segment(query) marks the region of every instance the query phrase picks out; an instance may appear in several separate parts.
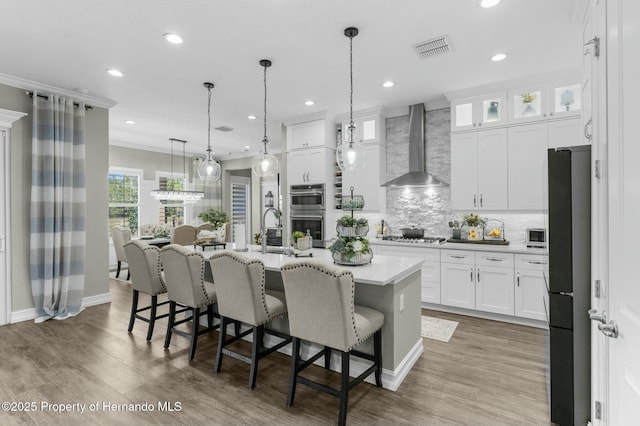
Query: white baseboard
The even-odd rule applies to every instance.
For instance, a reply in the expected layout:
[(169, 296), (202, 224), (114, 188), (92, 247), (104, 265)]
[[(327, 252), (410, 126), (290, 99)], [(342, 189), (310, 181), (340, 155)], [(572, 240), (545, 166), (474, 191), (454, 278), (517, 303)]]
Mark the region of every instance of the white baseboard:
[[(22, 310), (18, 311), (14, 311), (11, 313), (10, 324), (12, 324), (24, 321), (32, 320), (36, 318), (36, 308), (29, 308)], [(111, 302), (111, 297), (110, 293), (106, 293), (98, 295), (85, 297), (82, 301), (82, 309), (88, 307)]]
[[(421, 337), (409, 352), (393, 371), (383, 368), (381, 376), (383, 388), (390, 390), (395, 392), (399, 387), (414, 365), (423, 353), (423, 340)], [(357, 357), (351, 357), (349, 370), (351, 377), (357, 377), (371, 366), (371, 362), (363, 360)], [(304, 360), (309, 358), (322, 349), (322, 347), (312, 343), (304, 342), (301, 348), (301, 356)], [(340, 372), (341, 360), (339, 354), (333, 350), (331, 360), (331, 370)], [(264, 339), (265, 347), (269, 347), (274, 345), (281, 341), (280, 338), (265, 334)], [(291, 357), (291, 345), (287, 345), (277, 351)], [(363, 380), (369, 383), (375, 384), (375, 378), (373, 374)], [(324, 367), (324, 358), (320, 357), (314, 364)], [(252, 341), (252, 337), (250, 333), (243, 340)], [(247, 329), (244, 325), (241, 330), (243, 331)]]

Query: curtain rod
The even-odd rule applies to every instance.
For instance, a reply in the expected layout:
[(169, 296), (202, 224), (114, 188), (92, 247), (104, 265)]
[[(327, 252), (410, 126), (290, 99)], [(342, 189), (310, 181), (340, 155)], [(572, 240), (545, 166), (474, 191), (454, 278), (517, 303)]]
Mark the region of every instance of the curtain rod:
[[(46, 100), (48, 100), (49, 96), (47, 95), (42, 94), (38, 93), (37, 96)], [(25, 94), (30, 97), (32, 98), (34, 93), (33, 91), (25, 91)], [(89, 110), (93, 109), (93, 106), (89, 105), (85, 105), (85, 110)], [(73, 105), (77, 107), (78, 107), (81, 105), (77, 102), (73, 102)]]

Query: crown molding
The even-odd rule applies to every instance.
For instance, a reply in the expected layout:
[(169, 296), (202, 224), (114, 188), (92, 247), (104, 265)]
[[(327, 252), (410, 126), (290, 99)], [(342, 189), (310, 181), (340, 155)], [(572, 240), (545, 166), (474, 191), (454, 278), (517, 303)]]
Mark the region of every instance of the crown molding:
[(93, 106), (108, 109), (113, 107), (118, 104), (113, 100), (80, 93), (72, 90), (65, 89), (50, 85), (6, 74), (0, 73), (0, 84), (4, 84), (9, 86), (27, 90), (53, 94), (62, 95), (71, 98), (76, 101), (80, 101)]
[(0, 127), (10, 128), (14, 122), (27, 115), (27, 113), (8, 110), (0, 109)]

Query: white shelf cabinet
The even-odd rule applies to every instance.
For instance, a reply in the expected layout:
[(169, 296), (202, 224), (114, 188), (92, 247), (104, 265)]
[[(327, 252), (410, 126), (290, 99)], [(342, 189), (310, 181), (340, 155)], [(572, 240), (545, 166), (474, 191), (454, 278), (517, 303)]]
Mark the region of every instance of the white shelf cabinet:
[(545, 283), (544, 272), (547, 268), (548, 258), (546, 255), (533, 255), (515, 254), (515, 316), (543, 321), (547, 321), (547, 317), (544, 306), (548, 306), (548, 294)]
[(409, 247), (391, 246), (375, 245), (373, 249), (374, 254), (398, 256), (409, 257), (418, 257), (424, 260), (421, 270), (421, 301), (426, 303), (441, 304), (440, 281), (440, 260), (441, 250), (436, 248), (432, 249), (419, 247)]
[(508, 206), (509, 210), (545, 211), (547, 207), (547, 149), (565, 146), (573, 146), (582, 144), (586, 142), (581, 133), (581, 122), (580, 117), (575, 118), (528, 124), (519, 126), (509, 126), (508, 131)]
[[(571, 83), (573, 84), (536, 85), (517, 88), (509, 91), (509, 124), (516, 124), (550, 119), (576, 117), (580, 116), (582, 107), (581, 96), (581, 87), (579, 83)], [(524, 102), (528, 100), (531, 102)]]
[(512, 254), (491, 252), (476, 252), (444, 249), (441, 255), (441, 304), (451, 306), (506, 315), (514, 315), (514, 287), (513, 280), (514, 272), (513, 268), (514, 262)]
[(451, 134), (451, 201), (453, 210), (506, 210), (508, 206), (508, 165), (507, 132), (506, 128)]
[(319, 148), (313, 148), (294, 151), (287, 154), (287, 171), (288, 181), (290, 185), (313, 183), (324, 183), (331, 182), (333, 176), (331, 175), (332, 155), (334, 151), (330, 149), (321, 147)]
[(480, 96), (455, 100), (451, 102), (451, 131), (456, 132), (468, 130), (475, 130), (506, 125), (507, 121), (507, 92), (500, 91)]
[(326, 120), (316, 120), (287, 126), (287, 151), (292, 151), (305, 148), (324, 147), (331, 147), (333, 134), (330, 129), (330, 123)]

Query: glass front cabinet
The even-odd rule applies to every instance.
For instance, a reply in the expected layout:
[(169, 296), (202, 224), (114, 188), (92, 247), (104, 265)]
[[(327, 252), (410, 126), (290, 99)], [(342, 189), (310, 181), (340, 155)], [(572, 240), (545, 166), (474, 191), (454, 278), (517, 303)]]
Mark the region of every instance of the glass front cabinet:
[(523, 87), (509, 91), (509, 98), (510, 105), (509, 112), (509, 123), (514, 123), (529, 122), (554, 118), (570, 117), (579, 115), (581, 110), (581, 95), (580, 84), (571, 84), (567, 85), (535, 86)]
[(476, 130), (505, 125), (507, 122), (507, 110), (506, 106), (507, 96), (507, 92), (496, 92), (483, 96), (456, 100), (451, 103), (451, 109), (452, 113), (451, 126), (451, 131)]

